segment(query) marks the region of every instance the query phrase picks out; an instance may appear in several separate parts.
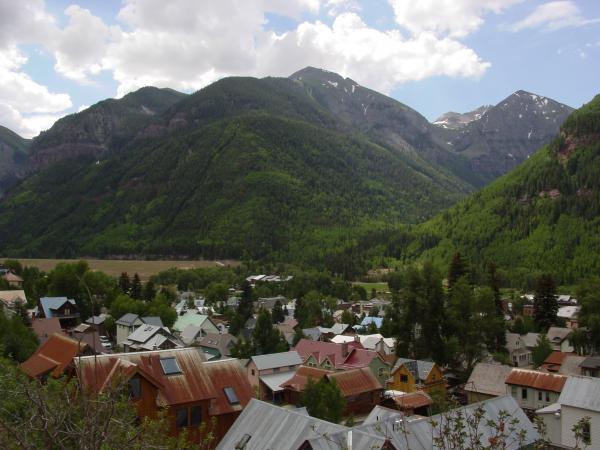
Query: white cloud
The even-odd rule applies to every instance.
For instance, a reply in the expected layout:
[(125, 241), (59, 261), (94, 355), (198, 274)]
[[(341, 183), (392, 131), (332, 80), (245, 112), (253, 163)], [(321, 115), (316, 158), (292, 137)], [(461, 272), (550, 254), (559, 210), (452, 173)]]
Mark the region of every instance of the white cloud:
[(463, 37), (479, 29), (484, 22), (483, 15), (490, 13), (499, 13), (524, 0), (388, 0), (394, 11), (396, 23), (416, 34), (426, 31), (457, 37)]
[(38, 135), (40, 131), (50, 128), (57, 120), (63, 116), (62, 114), (31, 114), (23, 115), (13, 107), (1, 101), (0, 102), (0, 124), (10, 129), (21, 136), (27, 138), (32, 138)]
[(344, 12), (350, 12), (348, 11), (356, 12), (360, 12), (362, 9), (359, 3), (355, 0), (326, 0), (324, 6), (328, 10), (327, 14), (332, 17), (334, 17)]
[(110, 34), (110, 30), (100, 18), (93, 16), (89, 10), (81, 8), (75, 4), (66, 8), (65, 13), (69, 18), (69, 24), (57, 34), (55, 43), (53, 43), (54, 53), (56, 59), (55, 70), (67, 77), (83, 83), (88, 82), (88, 75), (98, 74), (102, 69), (102, 60)]
[(568, 27), (577, 27), (600, 22), (600, 19), (588, 19), (584, 18), (578, 6), (573, 1), (553, 1), (538, 6), (532, 13), (520, 21), (508, 27), (509, 30), (516, 32), (525, 29), (537, 28), (546, 31), (553, 31)]

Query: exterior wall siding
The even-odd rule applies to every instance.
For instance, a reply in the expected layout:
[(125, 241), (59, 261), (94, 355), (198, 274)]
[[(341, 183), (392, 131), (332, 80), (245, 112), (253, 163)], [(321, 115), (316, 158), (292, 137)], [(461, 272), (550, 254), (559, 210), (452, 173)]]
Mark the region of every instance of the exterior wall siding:
[(600, 449), (600, 413), (598, 412), (571, 407), (562, 404), (561, 409), (561, 424), (562, 444), (571, 447), (575, 447), (575, 436), (572, 430), (573, 426), (583, 417), (590, 417), (590, 435), (591, 441), (586, 448), (593, 449)]
[[(544, 391), (531, 388), (513, 385), (507, 385), (507, 393), (515, 399), (521, 408), (531, 410), (535, 410), (543, 408), (558, 401), (559, 393), (548, 391)], [(523, 398), (523, 389), (525, 389), (527, 393), (526, 398)], [(549, 393), (549, 401), (546, 400), (546, 393)], [(539, 399), (539, 393), (542, 393), (542, 400)]]

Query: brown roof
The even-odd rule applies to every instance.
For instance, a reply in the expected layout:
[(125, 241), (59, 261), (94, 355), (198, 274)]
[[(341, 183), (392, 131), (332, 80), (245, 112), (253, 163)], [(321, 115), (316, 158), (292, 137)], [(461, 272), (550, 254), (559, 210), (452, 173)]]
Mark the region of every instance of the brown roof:
[(7, 272), (7, 273), (3, 275), (3, 277), (6, 281), (11, 282), (23, 282), (23, 279), (19, 276), (11, 272)]
[(417, 392), (409, 393), (405, 394), (394, 397), (394, 402), (399, 408), (404, 410), (409, 409), (414, 409), (429, 406), (433, 404), (433, 401), (430, 396), (426, 393), (422, 391), (415, 391)]
[(46, 374), (50, 372), (52, 376), (56, 378), (61, 376), (76, 356), (84, 352), (87, 348), (87, 344), (79, 342), (59, 333), (55, 333), (48, 338), (36, 351), (31, 357), (20, 365), (21, 369), (30, 377), (35, 378)]
[(59, 318), (53, 317), (55, 318), (37, 319), (33, 320), (31, 325), (33, 330), (42, 344), (51, 336), (55, 333), (59, 333), (64, 334), (61, 327)]
[(333, 372), (327, 370), (306, 366), (300, 366), (296, 373), (290, 380), (285, 383), (281, 385), (281, 387), (291, 389), (297, 391), (303, 391), (307, 383), (309, 378), (313, 379), (314, 381), (318, 381), (326, 375)]
[(568, 377), (557, 374), (540, 372), (532, 370), (520, 369), (514, 368), (506, 379), (505, 383), (513, 385), (524, 386), (547, 391), (551, 391), (560, 393)]
[(360, 368), (369, 366), (374, 357), (382, 360), (381, 356), (376, 352), (364, 349), (362, 345), (358, 342), (354, 341), (343, 344), (339, 344), (330, 342), (314, 341), (307, 339), (301, 339), (293, 350), (297, 351), (303, 361), (313, 355), (319, 364), (328, 359), (336, 369), (349, 369)]
[(561, 365), (566, 357), (568, 353), (558, 351), (554, 351), (544, 360), (543, 364)]
[[(171, 405), (210, 400), (213, 415), (224, 414), (242, 409), (252, 397), (252, 391), (246, 376), (237, 360), (233, 359), (205, 362), (199, 349), (193, 348), (178, 349), (117, 354), (83, 358), (76, 361), (80, 368), (80, 380), (82, 384), (97, 392), (102, 391), (110, 380), (115, 378), (115, 374), (122, 374), (127, 378), (137, 371), (145, 376), (159, 388), (159, 398), (157, 402), (164, 405)], [(181, 371), (177, 374), (165, 375), (160, 359), (174, 357)], [(224, 392), (224, 387), (233, 387), (239, 402), (236, 406), (229, 404)]]
[(329, 380), (335, 380), (343, 395), (345, 397), (356, 395), (367, 392), (383, 389), (379, 381), (368, 368), (362, 368), (337, 372), (326, 375)]

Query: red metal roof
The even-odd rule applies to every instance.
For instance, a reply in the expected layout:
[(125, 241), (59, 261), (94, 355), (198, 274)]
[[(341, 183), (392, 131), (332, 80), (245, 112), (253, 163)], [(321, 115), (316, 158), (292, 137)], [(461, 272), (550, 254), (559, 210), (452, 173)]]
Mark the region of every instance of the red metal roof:
[(36, 351), (31, 357), (20, 365), (21, 369), (28, 375), (33, 378), (43, 375), (50, 372), (52, 376), (57, 378), (63, 374), (68, 365), (72, 362), (74, 358), (87, 349), (87, 344), (79, 342), (59, 333), (55, 333), (48, 338)]
[(291, 389), (297, 391), (303, 391), (305, 387), (308, 382), (309, 378), (313, 379), (314, 381), (318, 381), (326, 375), (333, 372), (327, 370), (306, 366), (301, 366), (297, 371), (295, 375), (288, 381), (282, 385), (282, 387)]
[(543, 364), (546, 365), (546, 364), (555, 365), (562, 365), (563, 362), (567, 355), (567, 353), (562, 352), (558, 351), (554, 351), (544, 360)]
[(340, 389), (344, 397), (346, 397), (372, 391), (383, 389), (379, 381), (368, 368), (357, 369), (337, 372), (326, 375), (329, 380), (334, 380)]
[(365, 367), (369, 365), (374, 358), (381, 358), (377, 352), (367, 350), (358, 342), (354, 341), (344, 344), (340, 344), (328, 342), (314, 341), (302, 338), (294, 348), (305, 362), (309, 356), (313, 355), (320, 364), (328, 358), (336, 369), (348, 369)]
[(394, 401), (399, 408), (404, 410), (409, 409), (414, 409), (429, 406), (434, 403), (433, 402), (430, 396), (426, 393), (422, 391), (416, 391), (418, 392), (409, 393), (397, 396), (394, 397)]
[(551, 391), (560, 393), (568, 377), (557, 374), (540, 372), (532, 370), (519, 369), (515, 368), (509, 374), (506, 379), (505, 383), (508, 384), (534, 388), (540, 390)]
[[(78, 359), (80, 383), (94, 391), (101, 392), (118, 374), (127, 378), (139, 372), (159, 388), (159, 403), (166, 405), (173, 405), (196, 402), (211, 399), (211, 411), (214, 416), (240, 410), (247, 404), (253, 394), (247, 378), (237, 360), (233, 359), (205, 362), (200, 350), (193, 348), (114, 354)], [(174, 357), (182, 373), (165, 375), (159, 359)], [(232, 386), (239, 401), (239, 405), (232, 405), (228, 402), (223, 389)]]

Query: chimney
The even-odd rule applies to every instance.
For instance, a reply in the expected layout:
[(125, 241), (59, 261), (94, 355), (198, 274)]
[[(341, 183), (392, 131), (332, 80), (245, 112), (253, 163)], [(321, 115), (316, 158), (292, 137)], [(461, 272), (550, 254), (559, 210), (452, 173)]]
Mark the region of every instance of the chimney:
[(342, 356), (344, 357), (348, 356), (348, 344), (347, 342), (343, 342), (341, 345), (342, 351)]

